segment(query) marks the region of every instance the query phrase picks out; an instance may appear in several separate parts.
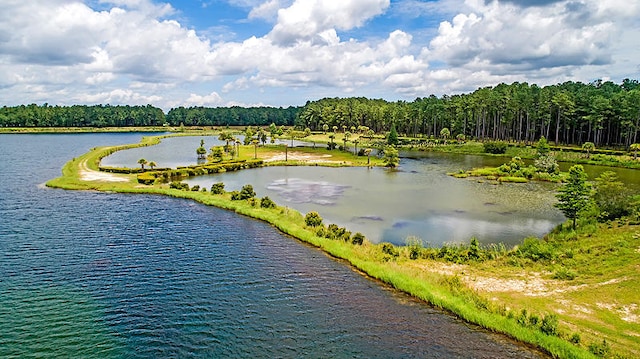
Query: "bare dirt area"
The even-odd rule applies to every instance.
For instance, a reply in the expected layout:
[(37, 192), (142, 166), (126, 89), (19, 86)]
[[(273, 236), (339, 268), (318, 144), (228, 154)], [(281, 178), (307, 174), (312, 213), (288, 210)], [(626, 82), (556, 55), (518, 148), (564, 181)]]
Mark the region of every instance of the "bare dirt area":
[(129, 178), (119, 175), (111, 173), (104, 172), (92, 170), (88, 168), (86, 160), (81, 162), (79, 166), (80, 170), (79, 174), (81, 180), (86, 181), (92, 181), (115, 182), (128, 182)]
[(298, 161), (303, 161), (311, 163), (324, 163), (337, 162), (330, 160), (332, 156), (327, 154), (321, 155), (302, 154), (292, 153), (286, 156), (283, 152), (272, 156), (264, 160), (266, 162), (283, 161), (287, 160)]

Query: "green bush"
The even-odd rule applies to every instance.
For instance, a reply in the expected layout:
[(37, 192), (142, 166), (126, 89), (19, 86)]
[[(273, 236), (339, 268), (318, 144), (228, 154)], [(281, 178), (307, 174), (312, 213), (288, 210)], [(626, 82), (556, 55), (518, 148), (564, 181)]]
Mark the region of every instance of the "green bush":
[(256, 194), (253, 189), (252, 185), (247, 185), (243, 186), (240, 192), (234, 192), (231, 199), (234, 200), (247, 200), (255, 197), (257, 195)]
[(308, 226), (313, 227), (317, 227), (322, 225), (322, 218), (317, 212), (313, 211), (311, 211), (305, 215), (305, 224)]
[(178, 181), (174, 181), (169, 184), (169, 188), (183, 190), (188, 191), (189, 189), (189, 188), (188, 184)]
[(555, 259), (557, 255), (555, 249), (551, 245), (536, 238), (526, 238), (522, 244), (514, 252), (518, 257), (530, 259), (534, 261), (545, 260), (551, 260)]
[(356, 232), (353, 236), (351, 240), (351, 243), (355, 245), (362, 245), (365, 239), (365, 237), (362, 233), (358, 232)]
[(399, 253), (396, 247), (392, 244), (387, 242), (383, 242), (382, 244), (381, 242), (381, 248), (382, 252), (389, 255), (394, 258), (398, 257), (399, 255)]
[(558, 328), (559, 320), (556, 314), (548, 314), (543, 317), (540, 329), (544, 334), (550, 335), (554, 335), (554, 336), (558, 335)]
[(199, 185), (195, 185), (193, 186), (192, 186), (190, 190), (196, 192), (200, 191), (200, 187)]
[(267, 195), (260, 200), (260, 207), (263, 208), (275, 208), (276, 206), (276, 205)]
[(223, 182), (218, 182), (220, 183), (216, 183), (212, 184), (210, 191), (211, 194), (224, 194), (225, 192), (224, 188), (225, 186)]
[(507, 144), (503, 142), (496, 141), (494, 142), (487, 142), (483, 144), (484, 151), (485, 153), (498, 154), (502, 154), (506, 153), (507, 148)]
[(568, 269), (564, 267), (561, 267), (555, 271), (553, 275), (554, 280), (555, 279), (564, 280), (572, 280), (576, 278), (578, 274), (574, 271), (570, 269)]
[(589, 346), (589, 351), (593, 354), (599, 357), (604, 358), (609, 356), (611, 349), (609, 345), (606, 341), (607, 340), (603, 340), (602, 343), (591, 343)]

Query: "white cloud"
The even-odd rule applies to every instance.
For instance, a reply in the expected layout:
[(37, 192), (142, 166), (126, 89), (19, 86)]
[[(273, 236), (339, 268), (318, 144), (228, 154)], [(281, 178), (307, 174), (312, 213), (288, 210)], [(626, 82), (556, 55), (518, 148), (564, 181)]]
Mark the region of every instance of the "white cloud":
[[(589, 80), (596, 76), (633, 77), (640, 71), (640, 51), (636, 38), (640, 28), (640, 3), (619, 0), (603, 1), (535, 0), (527, 1), (441, 0), (434, 2), (403, 0), (391, 4), (389, 0), (226, 0), (247, 10), (248, 20), (257, 19), (273, 22), (273, 29), (265, 36), (248, 36), (242, 41), (224, 41), (228, 36), (207, 37), (204, 32), (186, 27), (172, 17), (177, 12), (171, 5), (144, 0), (103, 0), (99, 11), (78, 0), (5, 0), (0, 15), (0, 97), (8, 104), (45, 100), (51, 103), (150, 103), (166, 108), (188, 104), (206, 106), (284, 101), (271, 93), (290, 95), (296, 92), (324, 96), (369, 93), (411, 97), (467, 91), (501, 82), (526, 81), (544, 84), (573, 80)], [(367, 27), (376, 16), (387, 16), (403, 14), (418, 22), (434, 23), (432, 13), (445, 16), (439, 27), (394, 29), (357, 39), (358, 29)], [(230, 23), (219, 23), (217, 29), (234, 29)], [(307, 97), (293, 103), (304, 103)]]
[(204, 96), (203, 96), (192, 93), (190, 94), (189, 98), (185, 101), (186, 105), (191, 106), (211, 106), (209, 107), (219, 106), (225, 104), (222, 98), (217, 92), (213, 92), (209, 94)]
[(299, 41), (307, 41), (329, 29), (346, 30), (361, 26), (368, 20), (377, 15), (381, 14), (390, 4), (390, 0), (346, 0), (334, 1), (312, 0), (296, 0), (290, 7), (278, 10), (278, 18), (277, 23), (269, 35), (270, 39), (278, 44), (290, 44)]

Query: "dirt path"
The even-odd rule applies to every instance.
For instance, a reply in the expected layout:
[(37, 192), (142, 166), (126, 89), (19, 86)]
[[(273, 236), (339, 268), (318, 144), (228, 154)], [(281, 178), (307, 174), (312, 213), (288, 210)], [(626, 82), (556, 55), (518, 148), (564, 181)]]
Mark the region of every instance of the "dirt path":
[(94, 181), (117, 182), (129, 182), (130, 179), (121, 175), (106, 172), (96, 171), (89, 168), (86, 159), (79, 164), (80, 171), (79, 174), (81, 180), (86, 181)]

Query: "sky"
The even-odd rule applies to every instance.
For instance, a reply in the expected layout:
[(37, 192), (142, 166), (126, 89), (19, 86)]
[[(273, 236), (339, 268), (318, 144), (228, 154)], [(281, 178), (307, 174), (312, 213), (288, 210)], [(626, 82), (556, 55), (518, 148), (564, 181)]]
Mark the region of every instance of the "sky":
[(40, 105), (106, 104), (153, 105), (167, 110), (180, 106), (302, 106), (306, 101), (329, 97), (363, 97), (413, 101), (416, 97), (438, 96), (472, 92), (478, 88), (519, 81), (544, 86), (569, 81), (590, 82), (599, 79), (620, 83), (625, 78), (640, 79), (640, 0), (253, 0), (0, 0), (0, 106), (36, 103)]

